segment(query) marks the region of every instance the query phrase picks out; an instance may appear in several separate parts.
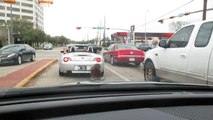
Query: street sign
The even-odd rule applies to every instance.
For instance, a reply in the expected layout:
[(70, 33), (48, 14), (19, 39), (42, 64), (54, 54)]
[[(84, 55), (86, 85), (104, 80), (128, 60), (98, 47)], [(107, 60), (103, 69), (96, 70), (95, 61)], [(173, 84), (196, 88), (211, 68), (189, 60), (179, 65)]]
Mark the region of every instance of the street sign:
[(96, 29), (104, 29), (104, 27), (98, 26), (100, 27), (96, 27)]
[(131, 31), (135, 31), (135, 25), (132, 25), (131, 27)]

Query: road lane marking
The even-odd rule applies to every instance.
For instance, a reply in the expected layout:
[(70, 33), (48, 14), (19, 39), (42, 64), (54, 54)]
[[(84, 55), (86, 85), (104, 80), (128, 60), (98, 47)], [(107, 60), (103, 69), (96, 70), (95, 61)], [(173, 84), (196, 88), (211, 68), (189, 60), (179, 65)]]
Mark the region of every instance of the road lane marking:
[(105, 65), (106, 70), (107, 69), (121, 78), (126, 81), (132, 81), (130, 80), (124, 76), (112, 69)]
[(20, 88), (24, 86), (28, 83), (29, 83), (30, 79), (31, 81), (32, 79), (33, 78), (45, 69), (52, 64), (58, 61), (55, 59), (48, 62), (48, 63), (38, 69), (34, 72), (32, 73), (28, 76), (15, 85), (14, 88)]

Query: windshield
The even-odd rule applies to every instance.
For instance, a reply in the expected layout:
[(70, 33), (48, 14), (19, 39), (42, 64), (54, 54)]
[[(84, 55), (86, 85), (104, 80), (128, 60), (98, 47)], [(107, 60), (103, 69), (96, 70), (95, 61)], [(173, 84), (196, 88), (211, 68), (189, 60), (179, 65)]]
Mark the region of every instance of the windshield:
[[(213, 0), (208, 0), (206, 7), (204, 9), (203, 0), (107, 0), (15, 0), (15, 4), (6, 2), (11, 0), (0, 0), (0, 7), (0, 89), (9, 89), (36, 88), (58, 86), (64, 86), (76, 83), (113, 84), (118, 83), (151, 83), (151, 82), (171, 84), (171, 83), (212, 85), (213, 79)], [(20, 45), (24, 45), (24, 49), (20, 50)], [(19, 53), (9, 53), (19, 51)]]
[(10, 46), (6, 46), (1, 48), (0, 51), (1, 52), (15, 52), (20, 50), (21, 48), (21, 46), (15, 45), (17, 46), (11, 45)]

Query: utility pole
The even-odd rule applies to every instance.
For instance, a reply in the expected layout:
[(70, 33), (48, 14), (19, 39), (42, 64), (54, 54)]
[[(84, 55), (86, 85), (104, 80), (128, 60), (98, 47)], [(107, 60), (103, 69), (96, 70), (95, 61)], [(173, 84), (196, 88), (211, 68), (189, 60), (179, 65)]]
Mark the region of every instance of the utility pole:
[(103, 39), (103, 45), (105, 45), (105, 41), (106, 31), (106, 24), (105, 15), (104, 18), (104, 26)]
[(8, 40), (9, 41), (8, 44), (14, 43), (13, 38), (13, 26), (12, 13), (12, 2), (10, 5), (10, 41), (8, 37)]
[(207, 0), (204, 0), (203, 5), (203, 15), (202, 20), (206, 20), (206, 16), (207, 6)]

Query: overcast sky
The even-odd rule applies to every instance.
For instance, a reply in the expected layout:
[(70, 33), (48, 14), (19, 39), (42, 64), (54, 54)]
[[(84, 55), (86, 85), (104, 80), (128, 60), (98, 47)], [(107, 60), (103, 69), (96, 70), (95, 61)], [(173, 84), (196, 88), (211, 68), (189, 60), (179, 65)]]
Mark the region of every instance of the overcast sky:
[[(83, 28), (80, 30), (76, 30), (76, 26), (87, 27), (95, 27), (99, 25), (104, 23), (104, 15), (106, 19), (106, 27), (112, 28), (116, 28), (129, 29), (131, 25), (136, 25), (136, 32), (145, 32), (145, 17), (147, 22), (146, 29), (147, 32), (170, 32), (168, 25), (173, 21), (181, 21), (194, 22), (202, 20), (202, 14), (200, 13), (194, 14), (187, 16), (174, 19), (166, 20), (164, 24), (160, 24), (156, 19), (163, 15), (162, 19), (167, 18), (171, 16), (175, 16), (181, 13), (188, 12), (192, 12), (198, 10), (202, 10), (203, 6), (203, 0), (54, 0), (54, 3), (48, 7), (44, 5), (44, 28), (46, 33), (52, 36), (63, 35), (73, 40), (78, 40), (87, 39), (87, 35), (91, 39), (95, 38), (97, 34), (97, 30), (87, 28)], [(109, 36), (113, 33), (119, 30), (107, 30), (105, 35)], [(213, 19), (213, 11), (207, 13), (207, 19)], [(213, 8), (213, 0), (208, 0), (208, 8)], [(190, 3), (180, 8), (179, 7), (185, 5), (183, 4)]]

